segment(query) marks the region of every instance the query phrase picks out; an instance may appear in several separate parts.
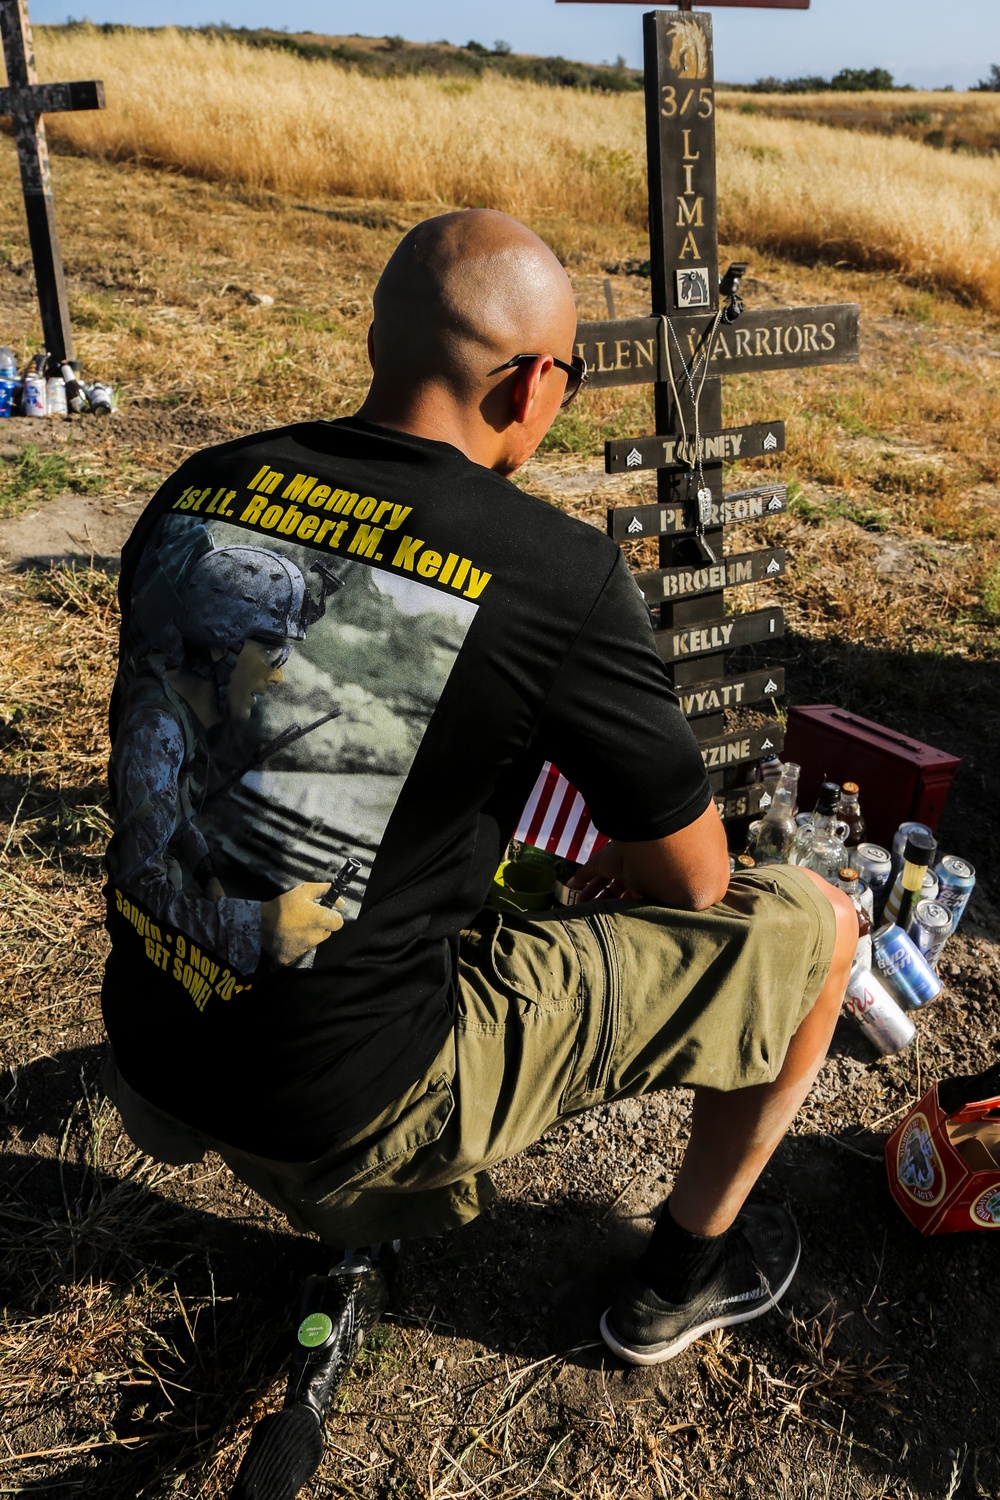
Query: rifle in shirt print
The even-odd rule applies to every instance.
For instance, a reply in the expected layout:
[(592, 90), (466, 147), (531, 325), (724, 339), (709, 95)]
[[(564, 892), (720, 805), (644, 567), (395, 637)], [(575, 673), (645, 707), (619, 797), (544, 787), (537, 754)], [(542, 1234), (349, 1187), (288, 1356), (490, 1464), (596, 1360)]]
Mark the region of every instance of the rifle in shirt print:
[(233, 771), (218, 785), (207, 792), (201, 804), (202, 809), (229, 791), (249, 772), (261, 766), (274, 755), (341, 715), (342, 709), (336, 707), (305, 726), (294, 723), (281, 733), (262, 745), (245, 761)]

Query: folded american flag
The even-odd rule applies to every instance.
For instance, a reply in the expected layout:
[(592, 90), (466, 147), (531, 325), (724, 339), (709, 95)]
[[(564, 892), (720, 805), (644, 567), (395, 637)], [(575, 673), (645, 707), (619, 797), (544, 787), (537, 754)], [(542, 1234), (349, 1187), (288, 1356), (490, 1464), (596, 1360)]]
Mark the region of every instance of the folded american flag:
[(585, 862), (591, 854), (609, 841), (594, 825), (582, 796), (550, 762), (545, 762), (518, 823), (514, 838), (518, 841), (579, 863)]

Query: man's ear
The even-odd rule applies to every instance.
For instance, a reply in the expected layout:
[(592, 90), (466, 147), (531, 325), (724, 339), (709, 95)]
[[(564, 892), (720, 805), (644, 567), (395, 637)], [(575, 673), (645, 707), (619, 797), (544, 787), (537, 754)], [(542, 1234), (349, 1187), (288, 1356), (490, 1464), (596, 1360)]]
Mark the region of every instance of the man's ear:
[(530, 416), (538, 391), (542, 376), (553, 366), (551, 355), (541, 355), (530, 364), (517, 367), (511, 402), (513, 420), (523, 425)]

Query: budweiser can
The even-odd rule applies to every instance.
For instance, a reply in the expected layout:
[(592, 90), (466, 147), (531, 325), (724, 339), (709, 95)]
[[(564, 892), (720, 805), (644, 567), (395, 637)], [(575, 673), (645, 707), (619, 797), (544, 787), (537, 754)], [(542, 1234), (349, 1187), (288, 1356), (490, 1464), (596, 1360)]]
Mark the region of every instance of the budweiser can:
[(914, 909), (906, 932), (923, 954), (929, 964), (935, 967), (951, 930), (951, 911), (937, 900), (921, 900)]
[(852, 972), (844, 999), (844, 1008), (852, 1015), (874, 1047), (881, 1053), (887, 1055), (899, 1052), (913, 1040), (916, 1030), (914, 1023), (895, 1001), (878, 978), (857, 965)]
[(911, 938), (895, 923), (887, 923), (872, 936), (875, 961), (888, 988), (894, 997), (911, 1009), (917, 1009), (936, 998), (942, 992), (942, 982)]

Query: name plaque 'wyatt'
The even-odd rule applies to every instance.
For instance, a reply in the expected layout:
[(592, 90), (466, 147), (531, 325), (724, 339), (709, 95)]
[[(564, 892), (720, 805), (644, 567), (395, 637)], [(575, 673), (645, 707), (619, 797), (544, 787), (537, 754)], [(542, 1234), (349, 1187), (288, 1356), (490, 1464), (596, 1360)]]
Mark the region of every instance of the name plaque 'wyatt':
[(684, 628), (670, 628), (653, 632), (660, 658), (668, 663), (686, 657), (723, 652), (743, 646), (782, 636), (784, 632), (783, 610), (777, 606), (739, 615), (721, 617)]
[(697, 441), (693, 433), (681, 438), (654, 436), (611, 440), (605, 443), (605, 467), (608, 474), (675, 467), (692, 468), (698, 462), (731, 462), (785, 451), (785, 431), (783, 422), (775, 421), (770, 423), (730, 428), (717, 432), (699, 434)]
[(689, 718), (755, 704), (780, 695), (784, 690), (784, 668), (775, 668), (756, 671), (733, 677), (712, 680), (677, 689), (681, 710)]
[[(613, 508), (608, 510), (608, 533), (615, 541), (620, 542), (664, 535), (681, 535), (693, 533), (697, 527), (698, 518), (696, 501), (682, 503)], [(787, 505), (787, 487), (784, 483), (754, 487), (729, 494), (721, 501), (712, 500), (706, 524), (709, 528), (729, 523), (757, 519), (783, 512)]]
[[(718, 327), (708, 369), (711, 375), (741, 374), (859, 360), (859, 307), (855, 304), (823, 304), (812, 306), (745, 310), (735, 325)], [(577, 327), (575, 352), (587, 360), (589, 388), (669, 380), (665, 350), (663, 317), (647, 317), (607, 321), (581, 321)], [(681, 386), (685, 362), (689, 365), (706, 345), (715, 318), (678, 312), (669, 319), (680, 346), (680, 354), (671, 339), (670, 350), (675, 381)]]
[(635, 580), (648, 604), (674, 600), (730, 587), (771, 579), (783, 575), (787, 556), (782, 548), (728, 556), (713, 564), (675, 566), (635, 574)]

